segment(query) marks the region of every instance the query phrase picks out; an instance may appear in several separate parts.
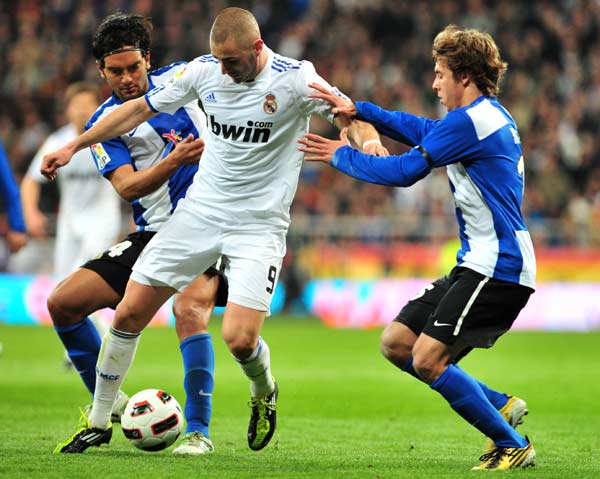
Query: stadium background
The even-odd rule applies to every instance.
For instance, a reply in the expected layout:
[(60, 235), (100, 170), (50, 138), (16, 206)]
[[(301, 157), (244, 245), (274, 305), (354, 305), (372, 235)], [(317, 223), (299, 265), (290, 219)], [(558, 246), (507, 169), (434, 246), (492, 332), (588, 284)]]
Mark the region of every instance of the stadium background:
[[(525, 211), (537, 252), (540, 284), (518, 325), (535, 331), (515, 331), (505, 335), (491, 351), (474, 351), (460, 365), (489, 385), (525, 398), (531, 411), (520, 431), (530, 436), (539, 457), (535, 469), (514, 472), (526, 479), (600, 478), (600, 432), (598, 344), (600, 337), (600, 142), (596, 139), (600, 115), (600, 3), (595, 1), (359, 0), (152, 1), (148, 0), (0, 0), (0, 134), (17, 175), (22, 175), (45, 136), (63, 123), (60, 99), (68, 82), (84, 79), (99, 81), (90, 50), (91, 35), (103, 16), (117, 8), (151, 15), (155, 25), (153, 62), (156, 66), (206, 53), (209, 26), (217, 10), (232, 5), (250, 8), (257, 16), (268, 45), (286, 55), (311, 59), (325, 78), (356, 99), (368, 99), (390, 108), (436, 117), (443, 114), (430, 87), (433, 78), (429, 47), (436, 32), (450, 22), (485, 29), (494, 35), (510, 68), (500, 98), (517, 119), (524, 145), (527, 173)], [(24, 253), (12, 257), (0, 252), (0, 288), (0, 478), (162, 477), (253, 478), (462, 479), (477, 460), (484, 442), (478, 432), (451, 413), (446, 403), (407, 375), (400, 374), (377, 353), (381, 322), (390, 320), (408, 295), (452, 265), (456, 227), (445, 174), (441, 170), (407, 191), (358, 183), (328, 168), (306, 164), (293, 208), (287, 258), (277, 302), (280, 312), (266, 322), (262, 332), (271, 346), (274, 371), (281, 387), (277, 434), (272, 444), (259, 454), (247, 450), (246, 439), (248, 384), (219, 337), (219, 317), (210, 322), (216, 357), (214, 405), (211, 436), (217, 448), (213, 454), (188, 461), (174, 461), (169, 450), (149, 455), (133, 449), (117, 428), (109, 448), (93, 448), (80, 458), (49, 454), (57, 443), (72, 434), (77, 408), (90, 400), (77, 375), (61, 372), (62, 347), (51, 328), (14, 324), (48, 322), (44, 301), (55, 280), (50, 277), (52, 242), (33, 242)], [(130, 392), (158, 386), (184, 400), (181, 360), (174, 332), (169, 328), (149, 328), (144, 335), (124, 387)], [(44, 189), (43, 209), (51, 215), (57, 213), (56, 193), (52, 184)], [(370, 326), (371, 330), (328, 328), (315, 315), (330, 325)], [(312, 129), (330, 135), (336, 133), (315, 119)], [(543, 331), (539, 329), (580, 329), (587, 333)], [(128, 207), (124, 206), (123, 229), (128, 229)], [(399, 144), (385, 142), (393, 152), (403, 151)], [(157, 322), (170, 323), (165, 310)], [(0, 228), (7, 227), (0, 212)]]
[[(433, 78), (430, 47), (434, 34), (449, 23), (486, 30), (494, 36), (510, 68), (499, 97), (515, 117), (522, 136), (526, 162), (526, 191), (524, 209), (538, 255), (540, 289), (523, 327), (591, 329), (600, 327), (600, 306), (594, 304), (593, 297), (600, 294), (600, 143), (596, 139), (600, 115), (600, 8), (599, 2), (535, 2), (467, 0), (405, 1), (316, 0), (258, 1), (90, 1), (31, 0), (0, 3), (0, 135), (18, 178), (22, 176), (45, 136), (63, 123), (61, 96), (69, 82), (85, 79), (98, 82), (105, 96), (110, 93), (100, 80), (90, 51), (91, 37), (101, 18), (116, 8), (150, 15), (155, 26), (152, 64), (156, 67), (209, 52), (208, 31), (216, 12), (228, 5), (248, 7), (257, 15), (266, 43), (283, 55), (313, 60), (319, 73), (354, 99), (371, 100), (390, 109), (400, 109), (435, 118), (444, 113), (430, 87)], [(429, 280), (448, 270), (456, 248), (454, 210), (444, 170), (436, 171), (426, 180), (408, 189), (396, 189), (359, 183), (322, 165), (305, 164), (294, 204), (286, 257), (276, 311), (316, 314), (332, 325), (376, 326), (391, 319), (403, 301)], [(51, 240), (46, 242), (35, 241), (12, 259), (4, 252), (0, 256), (1, 268), (19, 276), (3, 275), (0, 282), (3, 297), (0, 321), (19, 321), (20, 312), (47, 323), (42, 299), (52, 286)], [(56, 214), (57, 200), (54, 184), (43, 188), (42, 207), (51, 217)], [(313, 119), (312, 130), (332, 136), (337, 133), (320, 119)], [(385, 141), (391, 152), (404, 152), (402, 145)], [(128, 229), (128, 206), (124, 205), (123, 230)], [(169, 323), (168, 313), (160, 321)]]

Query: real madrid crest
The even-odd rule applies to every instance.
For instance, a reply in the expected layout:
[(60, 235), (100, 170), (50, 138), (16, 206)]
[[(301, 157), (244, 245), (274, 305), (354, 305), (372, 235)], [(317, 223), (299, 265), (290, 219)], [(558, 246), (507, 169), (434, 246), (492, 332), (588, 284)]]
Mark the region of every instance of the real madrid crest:
[(263, 105), (264, 112), (270, 115), (274, 114), (277, 112), (278, 106), (276, 101), (276, 97), (272, 94), (271, 93), (266, 95), (266, 99)]

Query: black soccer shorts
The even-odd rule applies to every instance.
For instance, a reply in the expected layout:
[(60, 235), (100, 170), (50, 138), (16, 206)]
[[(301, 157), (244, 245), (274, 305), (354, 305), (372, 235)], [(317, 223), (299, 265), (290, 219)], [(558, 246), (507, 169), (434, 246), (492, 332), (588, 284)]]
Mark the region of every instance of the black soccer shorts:
[[(122, 297), (124, 296), (126, 285), (130, 277), (132, 270), (134, 264), (144, 248), (156, 233), (149, 231), (138, 231), (128, 235), (125, 239), (109, 248), (97, 257), (86, 262), (81, 267), (94, 271), (98, 274)], [(217, 274), (220, 280), (217, 292), (216, 302), (216, 306), (226, 306), (228, 295), (228, 284), (227, 279), (222, 271), (217, 270), (213, 265), (203, 273), (212, 278)]]
[(427, 286), (421, 295), (409, 301), (394, 320), (405, 325), (417, 335), (424, 333), (450, 346), (458, 346), (454, 349), (453, 360), (457, 361), (468, 353), (473, 348), (490, 348), (501, 335), (508, 331), (534, 290), (528, 287), (514, 283), (493, 279), (467, 268), (455, 267), (450, 273)]

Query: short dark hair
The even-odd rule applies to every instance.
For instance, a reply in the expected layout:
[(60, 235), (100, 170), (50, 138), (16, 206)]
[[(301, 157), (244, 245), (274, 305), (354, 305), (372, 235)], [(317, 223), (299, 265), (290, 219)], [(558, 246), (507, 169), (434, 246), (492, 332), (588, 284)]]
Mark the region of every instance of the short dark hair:
[(92, 51), (95, 58), (99, 61), (101, 66), (104, 67), (104, 57), (126, 46), (131, 46), (139, 49), (144, 54), (150, 51), (151, 43), (151, 38), (150, 36), (153, 26), (149, 18), (136, 14), (130, 14), (118, 11), (106, 16), (97, 29), (94, 36), (92, 44)]

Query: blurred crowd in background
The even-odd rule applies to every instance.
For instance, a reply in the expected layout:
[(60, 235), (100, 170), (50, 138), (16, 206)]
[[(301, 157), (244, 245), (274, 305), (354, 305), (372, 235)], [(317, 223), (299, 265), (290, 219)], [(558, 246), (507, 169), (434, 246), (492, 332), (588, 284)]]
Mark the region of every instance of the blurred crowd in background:
[[(106, 97), (111, 93), (100, 80), (91, 51), (91, 37), (103, 16), (118, 9), (149, 15), (154, 25), (152, 61), (155, 67), (209, 53), (208, 32), (216, 13), (228, 5), (248, 8), (257, 16), (266, 44), (283, 55), (312, 61), (321, 75), (355, 100), (370, 100), (386, 108), (436, 118), (446, 114), (431, 89), (433, 78), (431, 43), (437, 32), (450, 23), (491, 32), (509, 66), (500, 97), (517, 122), (523, 143), (526, 168), (525, 212), (534, 241), (539, 245), (597, 246), (600, 242), (600, 142), (597, 131), (600, 124), (600, 1), (588, 0), (535, 1), (435, 0), (255, 0), (251, 1), (191, 0), (156, 1), (146, 0), (21, 0), (0, 2), (0, 135), (18, 178), (23, 175), (36, 151), (49, 133), (64, 123), (61, 98), (68, 83), (85, 79), (97, 82)], [(422, 241), (456, 236), (454, 210), (444, 171), (435, 171), (430, 178), (408, 189), (395, 189), (360, 183), (321, 165), (305, 164), (292, 213), (293, 224), (290, 239), (311, 237), (343, 239)], [(332, 136), (338, 133), (319, 118), (312, 123), (313, 130)], [(51, 186), (43, 195), (44, 209), (51, 212), (57, 205)], [(404, 146), (384, 140), (392, 154), (407, 150)]]

